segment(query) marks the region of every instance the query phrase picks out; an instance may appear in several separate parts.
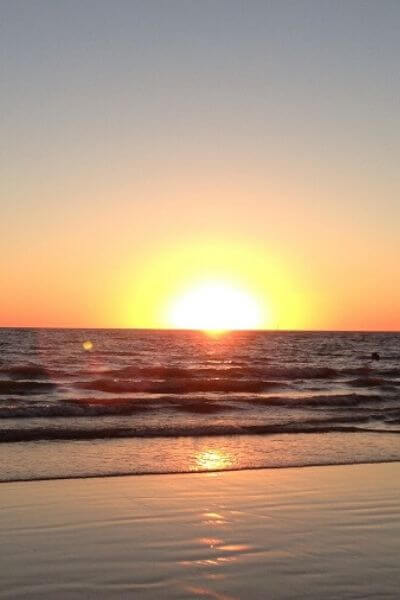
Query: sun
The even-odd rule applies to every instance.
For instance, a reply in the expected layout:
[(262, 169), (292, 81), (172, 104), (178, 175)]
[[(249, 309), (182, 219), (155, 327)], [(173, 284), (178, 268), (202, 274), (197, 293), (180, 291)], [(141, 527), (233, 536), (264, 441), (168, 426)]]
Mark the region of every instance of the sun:
[(262, 322), (262, 311), (259, 303), (250, 293), (230, 283), (221, 281), (205, 281), (192, 286), (175, 299), (169, 307), (167, 319), (170, 326), (179, 329), (196, 329), (213, 332), (232, 330), (258, 329)]

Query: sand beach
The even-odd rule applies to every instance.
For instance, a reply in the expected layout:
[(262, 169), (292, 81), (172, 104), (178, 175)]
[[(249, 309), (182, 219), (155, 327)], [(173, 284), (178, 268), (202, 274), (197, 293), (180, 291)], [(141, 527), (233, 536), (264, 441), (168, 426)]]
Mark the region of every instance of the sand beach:
[(7, 483), (0, 485), (1, 500), (0, 523), (2, 538), (0, 598), (81, 599), (95, 598), (192, 599), (211, 598), (219, 600), (258, 599), (333, 599), (398, 598), (400, 583), (400, 521), (399, 517), (400, 463), (334, 466), (173, 475), (156, 475)]

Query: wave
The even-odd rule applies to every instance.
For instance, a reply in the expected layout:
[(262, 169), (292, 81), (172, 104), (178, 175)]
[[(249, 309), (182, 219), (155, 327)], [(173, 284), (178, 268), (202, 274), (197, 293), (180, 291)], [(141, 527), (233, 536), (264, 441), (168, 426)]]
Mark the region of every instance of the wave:
[(40, 365), (32, 364), (27, 364), (25, 365), (17, 365), (6, 368), (0, 369), (0, 373), (3, 373), (11, 377), (16, 378), (49, 378), (49, 371)]
[(346, 425), (339, 421), (323, 420), (312, 420), (299, 423), (248, 425), (236, 425), (230, 424), (195, 426), (189, 425), (163, 428), (157, 427), (136, 428), (132, 427), (116, 427), (82, 428), (76, 429), (57, 427), (35, 427), (20, 430), (12, 429), (1, 429), (0, 443), (12, 443), (21, 442), (65, 440), (75, 441), (84, 440), (116, 439), (127, 438), (165, 438), (246, 435), (301, 434), (316, 433), (321, 434), (337, 432), (345, 432), (352, 433), (359, 432), (400, 434), (400, 429), (374, 428), (362, 427), (358, 426), (364, 424), (370, 420), (361, 417), (352, 419), (350, 424)]
[(25, 381), (22, 382), (18, 381), (0, 380), (0, 395), (24, 395), (39, 394), (51, 391), (57, 388), (56, 384), (51, 382), (47, 382)]
[[(0, 403), (0, 419), (68, 417), (93, 417), (131, 415), (141, 412), (159, 409), (203, 414), (223, 412), (229, 410), (237, 411), (246, 406), (250, 406), (267, 411), (269, 407), (299, 408), (343, 409), (363, 406), (378, 405), (383, 402), (382, 396), (375, 394), (352, 393), (339, 395), (325, 394), (310, 396), (286, 396), (254, 397), (233, 396), (219, 401), (214, 399), (196, 397), (196, 399), (171, 395), (150, 398), (145, 396), (107, 398), (77, 398), (55, 402), (13, 401)], [(388, 412), (394, 410), (389, 408), (384, 410)]]
[(100, 379), (92, 381), (80, 382), (75, 384), (76, 388), (102, 392), (117, 393), (143, 393), (143, 392), (155, 394), (185, 394), (201, 392), (264, 392), (275, 387), (282, 387), (282, 384), (274, 381), (252, 380), (237, 381), (228, 378), (208, 379), (186, 378), (188, 379), (173, 379), (160, 382), (156, 381), (125, 381), (109, 379)]
[(184, 380), (188, 382), (193, 381), (218, 379), (222, 378), (232, 380), (247, 380), (259, 383), (272, 380), (329, 380), (352, 376), (356, 378), (352, 381), (353, 385), (367, 386), (382, 383), (386, 380), (400, 378), (400, 368), (377, 368), (369, 366), (350, 368), (337, 368), (322, 366), (276, 366), (272, 365), (262, 366), (235, 364), (232, 360), (212, 366), (192, 367), (168, 366), (145, 366), (131, 365), (119, 368), (97, 370), (83, 369), (68, 371), (60, 369), (47, 368), (40, 364), (32, 363), (0, 367), (0, 374), (15, 380), (47, 379), (47, 381), (62, 377), (66, 378), (79, 375), (88, 377), (99, 376), (105, 381), (111, 379), (114, 383), (116, 379), (121, 382), (135, 380), (148, 381), (159, 381)]
[(332, 377), (336, 377), (340, 372), (336, 369), (328, 367), (288, 367), (266, 366), (260, 367), (240, 364), (232, 364), (233, 360), (228, 363), (222, 363), (217, 366), (201, 367), (178, 367), (164, 366), (146, 367), (130, 366), (118, 369), (105, 370), (102, 375), (121, 378), (142, 377), (150, 377), (158, 379), (179, 378), (208, 378), (217, 377), (223, 375), (224, 377), (251, 378), (261, 379), (267, 377), (271, 377), (281, 379), (295, 379), (299, 378), (320, 379), (328, 379)]
[[(155, 379), (159, 380), (174, 379), (199, 379), (219, 377), (261, 379), (334, 379), (349, 376), (356, 376), (370, 378), (379, 377), (400, 378), (400, 368), (394, 367), (379, 368), (366, 365), (360, 367), (336, 368), (324, 366), (297, 366), (257, 365), (229, 360), (214, 364), (215, 361), (204, 361), (209, 366), (189, 367), (158, 365), (153, 366), (131, 365), (119, 368), (105, 368), (99, 371), (104, 378), (131, 379)], [(2, 366), (0, 370), (0, 374), (15, 379), (50, 379), (56, 377), (65, 377), (78, 374), (89, 376), (93, 376), (96, 372), (90, 369), (66, 370), (45, 367), (43, 364), (29, 362), (25, 364)], [(119, 355), (119, 352), (109, 352), (110, 355)]]
[(310, 396), (302, 396), (290, 397), (280, 396), (264, 398), (248, 399), (244, 399), (243, 401), (259, 405), (272, 406), (295, 407), (319, 407), (323, 408), (344, 407), (355, 407), (362, 404), (379, 403), (383, 401), (382, 396), (375, 394), (368, 394), (352, 393), (350, 394), (325, 394)]
[[(109, 369), (102, 372), (102, 376), (122, 379), (137, 378), (152, 378), (156, 379), (183, 378), (187, 379), (196, 378), (211, 378), (219, 377), (263, 379), (267, 378), (280, 379), (330, 379), (350, 375), (368, 375), (376, 373), (376, 370), (368, 367), (337, 369), (331, 367), (301, 366), (260, 366), (237, 364), (232, 364), (233, 360), (228, 363), (222, 363), (217, 366), (201, 367), (182, 367), (160, 366), (149, 367), (129, 366), (118, 369)], [(400, 376), (400, 369), (387, 369), (378, 372), (384, 376)]]
[(329, 458), (318, 460), (298, 460), (288, 464), (268, 464), (260, 466), (231, 466), (222, 468), (197, 468), (193, 470), (186, 468), (180, 470), (176, 469), (164, 470), (155, 468), (148, 470), (133, 470), (129, 471), (117, 469), (98, 473), (89, 471), (77, 473), (54, 475), (55, 474), (41, 475), (34, 475), (30, 477), (18, 476), (4, 476), (0, 474), (0, 484), (13, 483), (20, 483), (36, 481), (61, 481), (75, 479), (106, 479), (116, 477), (130, 477), (154, 475), (182, 475), (189, 474), (230, 472), (251, 471), (260, 471), (274, 469), (294, 469), (314, 467), (365, 465), (391, 464), (400, 462), (400, 458), (355, 459), (350, 457), (339, 459)]

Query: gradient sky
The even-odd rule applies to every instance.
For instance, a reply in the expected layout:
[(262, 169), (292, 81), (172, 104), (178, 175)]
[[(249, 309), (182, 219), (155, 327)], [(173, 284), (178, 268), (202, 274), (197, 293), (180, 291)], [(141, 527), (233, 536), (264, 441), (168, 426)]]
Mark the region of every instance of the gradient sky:
[(274, 308), (271, 326), (325, 329), (400, 329), (400, 180), (399, 173), (400, 139), (400, 2), (387, 0), (198, 1), (0, 0), (1, 118), (0, 325), (55, 326), (161, 326), (161, 305), (197, 271), (234, 278)]

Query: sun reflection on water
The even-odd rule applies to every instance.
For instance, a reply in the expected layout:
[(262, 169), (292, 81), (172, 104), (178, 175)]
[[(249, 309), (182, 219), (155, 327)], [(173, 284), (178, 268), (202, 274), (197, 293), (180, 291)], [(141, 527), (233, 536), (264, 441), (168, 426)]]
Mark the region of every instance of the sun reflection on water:
[(207, 450), (199, 451), (195, 456), (195, 465), (197, 470), (208, 471), (223, 470), (232, 467), (234, 461), (232, 456), (228, 453), (224, 451), (217, 449), (205, 449)]

